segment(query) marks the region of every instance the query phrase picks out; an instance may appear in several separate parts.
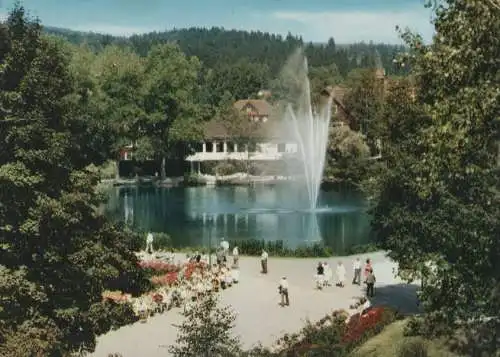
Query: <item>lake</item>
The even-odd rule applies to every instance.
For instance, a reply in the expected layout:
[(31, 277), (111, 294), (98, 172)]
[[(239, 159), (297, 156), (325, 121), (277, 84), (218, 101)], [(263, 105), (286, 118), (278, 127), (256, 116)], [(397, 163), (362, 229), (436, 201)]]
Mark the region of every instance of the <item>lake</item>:
[(347, 254), (349, 247), (370, 243), (370, 219), (366, 211), (367, 203), (362, 194), (351, 190), (329, 191), (321, 190), (318, 202), (318, 209), (309, 210), (305, 192), (299, 185), (292, 183), (284, 183), (275, 185), (237, 186), (217, 186), (160, 188), (151, 186), (133, 186), (113, 187), (109, 193), (109, 200), (104, 210), (110, 218), (123, 221), (137, 230), (167, 233), (171, 238), (175, 247), (198, 246), (208, 246), (210, 241), (214, 244), (222, 239), (233, 240), (259, 239), (268, 241), (283, 240), (287, 246), (292, 247), (322, 241), (338, 255)]

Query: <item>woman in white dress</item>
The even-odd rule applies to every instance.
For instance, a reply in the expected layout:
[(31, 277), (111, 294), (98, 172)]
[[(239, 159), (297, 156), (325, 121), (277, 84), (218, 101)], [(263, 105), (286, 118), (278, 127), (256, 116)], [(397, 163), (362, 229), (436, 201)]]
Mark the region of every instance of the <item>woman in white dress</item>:
[(331, 268), (326, 261), (323, 265), (324, 267), (324, 272), (325, 276), (324, 285), (326, 286), (330, 286), (333, 276), (333, 272)]
[(344, 287), (346, 272), (344, 265), (343, 266), (342, 262), (339, 262), (336, 270), (338, 282), (338, 286), (343, 287)]

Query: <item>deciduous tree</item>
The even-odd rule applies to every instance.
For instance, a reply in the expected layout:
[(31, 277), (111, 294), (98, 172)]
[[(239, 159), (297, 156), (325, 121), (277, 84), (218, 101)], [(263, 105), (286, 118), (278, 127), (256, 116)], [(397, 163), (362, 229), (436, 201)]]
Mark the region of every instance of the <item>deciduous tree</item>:
[[(458, 322), (480, 324), (489, 318), (494, 327), (489, 331), (498, 331), (500, 324), (500, 299), (498, 287), (500, 283), (500, 246), (497, 241), (500, 234), (500, 198), (497, 194), (500, 176), (497, 163), (499, 132), (500, 94), (500, 9), (495, 1), (469, 0), (438, 1), (434, 21), (436, 34), (431, 45), (425, 45), (420, 37), (409, 33), (403, 35), (412, 50), (400, 60), (411, 66), (416, 82), (416, 99), (422, 108), (408, 110), (408, 103), (401, 103), (393, 108), (405, 116), (400, 116), (402, 130), (391, 141), (401, 141), (389, 155), (392, 164), (383, 180), (374, 215), (374, 226), (380, 239), (390, 254), (402, 267), (427, 276), (421, 298), (426, 314), (427, 321), (434, 321), (452, 327)], [(499, 347), (494, 333), (488, 341), (490, 352)]]
[(145, 281), (136, 266), (137, 260), (133, 252), (134, 247), (127, 235), (119, 231), (97, 212), (96, 208), (100, 201), (94, 192), (97, 177), (85, 169), (93, 160), (86, 151), (86, 123), (71, 115), (76, 111), (72, 108), (73, 82), (68, 65), (69, 57), (58, 41), (42, 36), (40, 23), (28, 18), (23, 8), (16, 6), (0, 31), (0, 37), (5, 45), (0, 53), (0, 60), (3, 65), (0, 75), (0, 106), (3, 110), (0, 122), (0, 356), (62, 356), (79, 349), (93, 351), (96, 335), (120, 323), (113, 319), (107, 329), (97, 325), (94, 310), (113, 311), (117, 306), (103, 306), (101, 293), (105, 288), (127, 290), (138, 294), (144, 287)]

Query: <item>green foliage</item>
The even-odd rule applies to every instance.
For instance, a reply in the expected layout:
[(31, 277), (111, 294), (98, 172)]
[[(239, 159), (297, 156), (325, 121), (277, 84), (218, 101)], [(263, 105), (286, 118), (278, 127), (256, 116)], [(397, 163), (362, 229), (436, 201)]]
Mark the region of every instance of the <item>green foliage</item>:
[(360, 183), (366, 176), (373, 162), (368, 159), (370, 155), (370, 150), (366, 143), (365, 137), (359, 132), (354, 131), (345, 124), (340, 126), (332, 126), (330, 130), (330, 134), (328, 146), (327, 165), (325, 169), (325, 175), (328, 179), (356, 185)]
[[(106, 289), (118, 289), (137, 294), (143, 290), (147, 282), (137, 266), (130, 235), (124, 234), (95, 211), (100, 201), (94, 190), (99, 177), (86, 168), (98, 157), (90, 148), (88, 138), (94, 130), (78, 115), (79, 110), (74, 107), (75, 90), (68, 53), (58, 40), (42, 37), (39, 23), (26, 17), (24, 8), (16, 6), (0, 29), (0, 37), (5, 45), (0, 53), (0, 60), (4, 65), (0, 78), (0, 107), (4, 110), (0, 115), (0, 186), (0, 233), (0, 356), (62, 356), (77, 350), (93, 350), (96, 334), (106, 332), (102, 327), (97, 328), (95, 318), (90, 312), (101, 304), (101, 292)], [(121, 324), (121, 320), (109, 322), (114, 326)]]
[(218, 296), (214, 294), (207, 294), (196, 304), (183, 313), (185, 320), (178, 328), (179, 334), (176, 341), (177, 344), (169, 347), (169, 352), (175, 357), (185, 357), (198, 356), (202, 357), (231, 356), (235, 356), (240, 349), (240, 343), (238, 339), (232, 336), (232, 330), (234, 326), (236, 318), (236, 314), (228, 307), (222, 307), (218, 306), (219, 302)]
[(336, 45), (333, 37), (325, 44), (304, 43), (303, 39), (290, 35), (285, 37), (278, 35), (262, 32), (252, 32), (214, 28), (199, 28), (179, 29), (133, 36), (128, 39), (92, 33), (85, 33), (63, 29), (52, 28), (46, 27), (47, 32), (61, 36), (78, 45), (86, 43), (96, 51), (100, 51), (107, 45), (130, 46), (139, 54), (145, 57), (154, 45), (177, 42), (184, 53), (189, 56), (197, 56), (207, 68), (214, 69), (237, 63), (243, 59), (247, 63), (256, 63), (268, 66), (271, 77), (276, 77), (288, 57), (299, 47), (304, 47), (311, 66), (316, 67), (329, 67), (332, 63), (336, 63), (341, 75), (345, 76), (352, 70), (360, 67), (369, 68), (382, 67), (387, 69), (389, 75), (401, 75), (406, 73), (407, 69), (392, 65), (394, 56), (406, 48), (395, 45), (358, 43), (346, 45)]
[(490, 350), (498, 349), (498, 343), (491, 333), (500, 327), (499, 257), (500, 215), (498, 156), (500, 97), (498, 82), (500, 78), (500, 8), (492, 1), (472, 1), (449, 0), (437, 5), (435, 23), (436, 35), (432, 44), (424, 46), (420, 37), (407, 33), (402, 34), (412, 48), (400, 61), (411, 68), (415, 83), (416, 101), (402, 91), (394, 92), (387, 108), (388, 126), (397, 129), (385, 131), (388, 138), (386, 156), (388, 171), (381, 177), (374, 210), (374, 227), (383, 246), (403, 269), (426, 279), (420, 299), (426, 311), (427, 333), (441, 332), (431, 327), (448, 325), (447, 333), (457, 324), (480, 326), (490, 317), (490, 338), (485, 337), (478, 344), (486, 341)]
[[(172, 242), (171, 238), (168, 234), (161, 232), (152, 232), (154, 239), (153, 245), (154, 249), (164, 249), (172, 246)], [(140, 248), (145, 249), (146, 241), (146, 237), (149, 232), (143, 231), (135, 231), (130, 233), (133, 238), (132, 238), (135, 245)]]
[(428, 357), (428, 347), (425, 340), (419, 337), (408, 340), (406, 340), (398, 346), (398, 350), (397, 355), (399, 357)]

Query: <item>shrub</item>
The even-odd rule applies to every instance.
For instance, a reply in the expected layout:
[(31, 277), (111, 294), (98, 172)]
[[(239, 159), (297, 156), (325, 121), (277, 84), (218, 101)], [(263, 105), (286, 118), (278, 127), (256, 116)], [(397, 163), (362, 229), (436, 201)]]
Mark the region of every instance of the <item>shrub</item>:
[(260, 255), (263, 249), (273, 256), (290, 257), (329, 257), (333, 255), (332, 250), (322, 244), (318, 243), (311, 245), (300, 246), (294, 249), (287, 248), (283, 240), (271, 241), (252, 239), (240, 240), (229, 241), (230, 246), (238, 246), (240, 254), (253, 256)]
[(381, 332), (384, 327), (396, 320), (396, 313), (388, 308), (380, 307), (370, 309), (370, 312), (362, 316), (356, 314), (346, 323), (348, 315), (345, 311), (336, 311), (315, 323), (307, 322), (306, 325), (298, 334), (286, 335), (277, 341), (280, 347), (279, 355), (292, 356), (306, 355), (309, 356), (335, 356), (339, 357), (346, 356), (368, 339)]
[(428, 350), (428, 346), (424, 339), (418, 337), (414, 337), (416, 338), (411, 338), (403, 340), (403, 341), (400, 345), (397, 350), (397, 357), (426, 357), (429, 355)]
[[(152, 232), (154, 239), (153, 244), (153, 248), (156, 250), (164, 248), (172, 247), (172, 242), (171, 238), (168, 234), (161, 232)], [(139, 247), (144, 250), (146, 246), (146, 235), (150, 232), (140, 231), (135, 231), (133, 239), (134, 239), (134, 245)]]
[(196, 304), (191, 308), (186, 310), (183, 314), (185, 318), (182, 324), (177, 326), (179, 333), (176, 342), (177, 344), (169, 347), (169, 351), (174, 357), (197, 356), (233, 356), (240, 351), (240, 341), (236, 338), (232, 337), (232, 331), (236, 319), (236, 315), (230, 308), (217, 306), (219, 301), (217, 295), (213, 294), (208, 294), (202, 299), (200, 303)]

